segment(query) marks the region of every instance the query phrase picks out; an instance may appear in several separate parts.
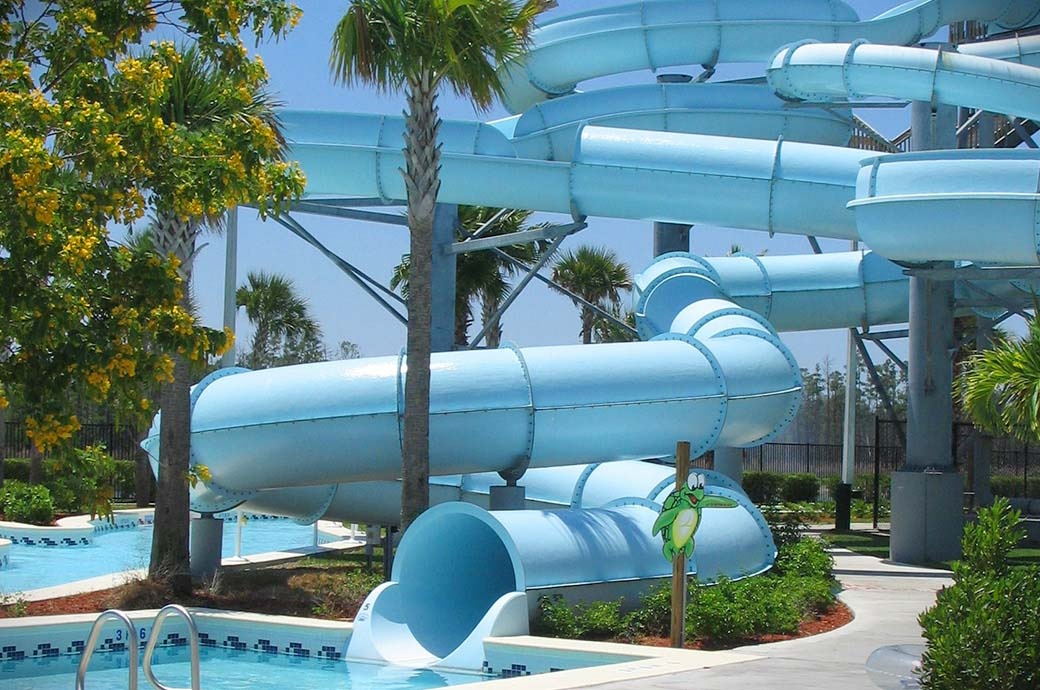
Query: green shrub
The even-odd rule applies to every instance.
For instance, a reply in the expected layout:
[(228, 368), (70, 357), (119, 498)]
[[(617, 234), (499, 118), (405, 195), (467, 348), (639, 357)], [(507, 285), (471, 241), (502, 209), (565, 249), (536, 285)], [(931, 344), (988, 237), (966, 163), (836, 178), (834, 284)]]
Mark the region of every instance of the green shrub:
[(536, 633), (544, 636), (591, 639), (608, 639), (616, 637), (631, 629), (632, 625), (629, 619), (620, 614), (622, 599), (608, 602), (596, 601), (579, 603), (573, 606), (569, 605), (559, 594), (551, 597), (542, 597), (539, 601), (539, 615), (535, 622)]
[[(857, 475), (854, 479), (853, 486), (854, 490), (860, 492), (863, 500), (869, 503), (873, 503), (874, 497), (874, 479), (873, 474), (866, 474), (862, 475)], [(891, 493), (891, 475), (881, 474), (878, 479), (878, 485), (881, 502), (885, 504), (890, 503)]]
[(782, 499), (787, 502), (806, 502), (815, 501), (819, 495), (821, 483), (819, 478), (812, 474), (804, 473), (784, 475), (781, 493)]
[(995, 496), (1002, 496), (1012, 498), (1040, 498), (1040, 477), (1028, 477), (1028, 486), (1021, 476), (995, 475), (990, 478), (991, 493)]
[(796, 600), (785, 591), (781, 578), (763, 576), (734, 581), (722, 577), (714, 586), (696, 586), (691, 589), (687, 615), (687, 638), (709, 638), (714, 644), (726, 645), (746, 640), (759, 635), (773, 633), (792, 633), (796, 631), (803, 615), (796, 605)]
[(754, 504), (765, 505), (780, 503), (782, 491), (784, 483), (784, 475), (772, 472), (744, 472), (742, 479), (742, 487)]
[(781, 578), (783, 588), (787, 597), (791, 599), (795, 607), (801, 612), (802, 616), (822, 614), (829, 610), (836, 602), (832, 578), (808, 577), (789, 575)]
[(30, 472), (30, 460), (27, 458), (9, 458), (4, 461), (4, 476), (5, 480), (13, 480), (28, 483)]
[(802, 539), (813, 514), (797, 506), (788, 507), (784, 506), (768, 505), (762, 507), (761, 511), (771, 530), (775, 544), (779, 549), (788, 544), (794, 543)]
[(809, 577), (816, 578), (826, 581), (830, 579), (834, 563), (832, 556), (827, 552), (824, 543), (817, 538), (806, 537), (779, 547), (774, 567), (778, 574), (799, 577)]
[(671, 584), (666, 582), (654, 587), (640, 598), (640, 607), (629, 616), (629, 636), (641, 635), (663, 637), (670, 635), (671, 615)]
[(52, 489), (56, 509), (65, 513), (88, 512), (92, 515), (111, 516), (116, 472), (116, 462), (105, 450), (105, 445), (97, 444), (83, 449), (70, 449), (47, 463), (49, 478), (45, 481)]
[(1033, 566), (1016, 569), (1009, 568), (1008, 555), (1022, 537), (1022, 531), (1016, 526), (1021, 514), (1012, 510), (1005, 499), (998, 499), (992, 508), (980, 509), (978, 523), (966, 526), (963, 541), (963, 560), (954, 564), (954, 585), (940, 591), (935, 605), (919, 617), (928, 646), (922, 660), (921, 686), (927, 690), (1034, 690), (1040, 686), (1040, 568)]
[(50, 525), (54, 518), (54, 507), (50, 492), (44, 485), (30, 485), (17, 481), (6, 481), (0, 492), (3, 512), (7, 520), (17, 522), (39, 525)]
[[(345, 573), (316, 573), (307, 579), (307, 589), (312, 589), (316, 592), (313, 610), (314, 616), (344, 618), (354, 616), (369, 593), (384, 581), (381, 574), (369, 573), (359, 568)], [(286, 583), (291, 587), (297, 587), (297, 582), (291, 576)]]

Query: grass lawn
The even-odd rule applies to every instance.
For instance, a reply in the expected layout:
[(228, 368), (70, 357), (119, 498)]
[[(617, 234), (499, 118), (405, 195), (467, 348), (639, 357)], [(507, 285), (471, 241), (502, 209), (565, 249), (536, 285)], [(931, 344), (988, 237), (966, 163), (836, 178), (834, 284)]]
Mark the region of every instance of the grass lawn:
[[(847, 549), (861, 554), (883, 558), (887, 558), (889, 554), (889, 534), (870, 532), (843, 532), (823, 531), (820, 536), (826, 541), (833, 546)], [(1010, 555), (1010, 562), (1013, 567), (1040, 566), (1040, 548), (1032, 547), (1021, 547), (1013, 550)], [(951, 569), (951, 562), (934, 564), (937, 568)]]

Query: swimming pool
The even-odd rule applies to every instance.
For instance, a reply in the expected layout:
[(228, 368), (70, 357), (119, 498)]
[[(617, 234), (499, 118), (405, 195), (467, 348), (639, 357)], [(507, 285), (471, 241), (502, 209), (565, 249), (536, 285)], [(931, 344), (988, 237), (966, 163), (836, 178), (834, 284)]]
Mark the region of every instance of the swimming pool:
[[(416, 669), (287, 655), (259, 651), (204, 647), (200, 651), (200, 681), (205, 690), (284, 690), (288, 688), (335, 688), (339, 690), (398, 689), (417, 690), (489, 680), (490, 676)], [(18, 662), (0, 663), (0, 687), (4, 690), (68, 690), (73, 687), (79, 655), (66, 655)], [(126, 690), (128, 677), (126, 652), (97, 653), (92, 657), (85, 684), (91, 690)], [(189, 687), (190, 668), (188, 646), (182, 645), (157, 650), (153, 666), (156, 676), (165, 686), (182, 688)], [(139, 671), (139, 687), (149, 687), (143, 676)]]
[[(0, 570), (0, 594), (10, 595), (18, 592), (68, 583), (92, 577), (147, 567), (153, 530), (148, 524), (94, 534), (92, 544), (75, 546), (32, 546), (16, 543), (10, 546), (8, 565)], [(282, 519), (247, 519), (242, 531), (242, 556), (312, 545), (314, 536), (314, 527), (301, 525)], [(233, 520), (224, 525), (222, 554), (228, 557), (235, 555), (236, 525)]]

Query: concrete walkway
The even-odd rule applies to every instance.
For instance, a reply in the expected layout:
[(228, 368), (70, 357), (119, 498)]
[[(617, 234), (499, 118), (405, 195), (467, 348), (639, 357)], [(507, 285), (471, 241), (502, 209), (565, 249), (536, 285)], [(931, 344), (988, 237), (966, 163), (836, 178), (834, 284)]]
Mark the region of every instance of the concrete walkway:
[[(949, 572), (896, 564), (841, 549), (834, 549), (835, 574), (844, 589), (838, 597), (852, 609), (856, 617), (850, 624), (829, 633), (777, 643), (740, 648), (732, 651), (754, 655), (762, 658), (735, 664), (640, 680), (639, 688), (669, 690), (747, 690), (878, 690), (865, 673), (865, 663), (871, 652), (883, 645), (922, 643), (916, 616), (934, 603), (936, 591), (953, 583)], [(631, 688), (631, 683), (618, 682), (594, 686), (599, 690)]]

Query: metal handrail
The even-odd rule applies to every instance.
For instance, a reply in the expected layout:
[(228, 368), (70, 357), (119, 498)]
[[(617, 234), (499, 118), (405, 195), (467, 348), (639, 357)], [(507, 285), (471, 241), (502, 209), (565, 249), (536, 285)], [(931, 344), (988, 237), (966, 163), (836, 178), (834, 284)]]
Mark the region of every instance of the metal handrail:
[(105, 623), (108, 619), (115, 619), (124, 623), (128, 631), (127, 645), (129, 653), (129, 679), (128, 690), (137, 690), (138, 645), (135, 625), (125, 612), (115, 609), (110, 609), (101, 613), (95, 620), (91, 628), (77, 668), (75, 683), (75, 690), (84, 690), (85, 675), (96, 644)]
[(187, 621), (189, 633), (191, 685), (190, 690), (200, 690), (199, 651), (199, 635), (197, 626), (190, 612), (182, 606), (175, 604), (169, 604), (161, 609), (155, 617), (151, 633), (148, 638), (144, 652), (143, 668), (146, 677), (153, 686), (159, 690), (181, 690), (163, 685), (154, 675), (151, 665), (154, 649), (159, 639), (160, 630), (165, 619), (172, 615), (179, 615)]

